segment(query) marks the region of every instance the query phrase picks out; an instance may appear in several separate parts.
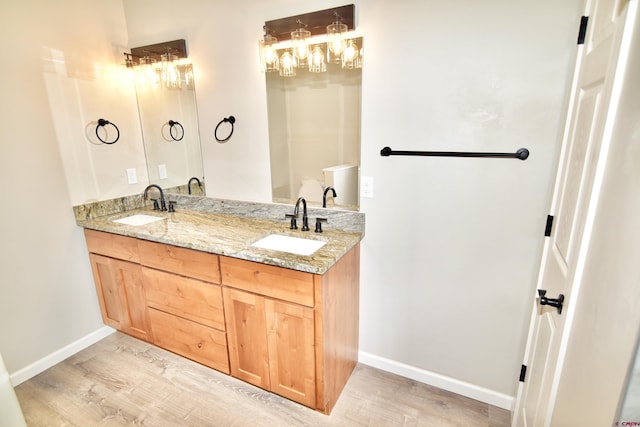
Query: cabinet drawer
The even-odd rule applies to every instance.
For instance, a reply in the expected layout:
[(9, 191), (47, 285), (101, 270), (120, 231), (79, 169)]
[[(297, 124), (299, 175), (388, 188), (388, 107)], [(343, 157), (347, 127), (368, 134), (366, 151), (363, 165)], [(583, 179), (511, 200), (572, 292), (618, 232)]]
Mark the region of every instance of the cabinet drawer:
[(311, 307), (314, 307), (314, 274), (302, 272), (285, 268), (261, 264), (259, 263), (227, 257), (220, 257), (220, 267), (222, 284), (262, 295)]
[(89, 252), (138, 263), (140, 262), (138, 251), (137, 239), (130, 237), (104, 232), (88, 229), (84, 230), (86, 242)]
[(140, 262), (144, 265), (186, 276), (195, 278), (214, 283), (220, 283), (220, 278), (217, 255), (190, 249), (159, 243), (142, 240), (138, 240), (138, 248), (140, 256)]
[(229, 375), (229, 367), (226, 338), (225, 333), (179, 317), (150, 308), (149, 314), (154, 340), (154, 344), (202, 364), (223, 372)]
[(143, 267), (142, 271), (144, 280), (146, 297), (148, 306), (221, 330), (225, 329), (221, 287), (217, 285), (148, 268)]

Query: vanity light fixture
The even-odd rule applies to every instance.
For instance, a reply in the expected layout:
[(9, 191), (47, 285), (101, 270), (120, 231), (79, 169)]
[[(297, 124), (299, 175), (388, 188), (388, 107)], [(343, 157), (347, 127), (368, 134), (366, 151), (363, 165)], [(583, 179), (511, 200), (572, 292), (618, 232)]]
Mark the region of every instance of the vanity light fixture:
[(190, 89), (193, 85), (193, 75), (192, 66), (187, 61), (186, 41), (182, 39), (145, 46), (132, 48), (130, 53), (125, 53), (125, 64), (128, 68), (133, 70), (138, 83), (146, 84), (153, 88), (157, 88), (162, 87), (172, 89), (179, 89), (185, 86)]
[(264, 28), (264, 35), (260, 42), (260, 59), (262, 72), (278, 71), (282, 77), (291, 77), (296, 75), (295, 68), (306, 69), (312, 73), (322, 73), (327, 71), (327, 63), (336, 64), (345, 69), (362, 68), (362, 51), (354, 39), (355, 35), (348, 32), (355, 29), (355, 5), (343, 6), (265, 22)]

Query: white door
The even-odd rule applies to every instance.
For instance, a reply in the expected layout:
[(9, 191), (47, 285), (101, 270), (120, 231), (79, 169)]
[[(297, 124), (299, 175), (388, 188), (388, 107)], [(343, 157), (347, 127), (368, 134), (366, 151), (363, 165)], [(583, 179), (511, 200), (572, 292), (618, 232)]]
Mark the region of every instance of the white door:
[(536, 426), (551, 425), (551, 414), (554, 409), (568, 338), (584, 271), (595, 207), (598, 199), (609, 142), (610, 127), (614, 117), (608, 113), (615, 111), (616, 96), (612, 96), (628, 2), (621, 0), (587, 0), (585, 15), (589, 17), (585, 42), (577, 60), (575, 74), (552, 205), (552, 211), (555, 215), (552, 231), (546, 243), (538, 281), (538, 289), (547, 291), (545, 297), (553, 300), (564, 297), (562, 311), (548, 305), (541, 305), (541, 297), (537, 300), (532, 317), (525, 359), (527, 370), (524, 385), (520, 387), (513, 418), (513, 426)]

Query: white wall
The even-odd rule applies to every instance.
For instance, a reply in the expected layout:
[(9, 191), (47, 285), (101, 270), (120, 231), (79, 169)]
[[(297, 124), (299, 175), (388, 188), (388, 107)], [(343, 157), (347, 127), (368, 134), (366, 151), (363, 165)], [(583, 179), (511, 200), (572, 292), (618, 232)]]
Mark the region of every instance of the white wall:
[[(580, 9), (580, 0), (558, 2), (547, 0), (470, 2), (362, 0), (356, 3), (357, 26), (366, 43), (362, 91), (362, 174), (374, 177), (374, 198), (360, 201), (367, 218), (367, 235), (363, 241), (361, 292), (361, 347), (364, 361), (390, 369), (401, 368), (417, 378), (434, 372), (508, 397), (514, 394), (525, 341), (526, 325), (538, 266), (566, 98), (575, 51)], [(167, 0), (124, 1), (131, 44), (136, 45), (186, 37), (196, 73), (198, 103), (208, 195), (266, 201), (270, 199), (264, 76), (258, 72), (257, 44), (264, 21), (344, 4), (336, 1), (315, 2), (312, 6), (291, 0), (223, 2), (189, 1), (167, 14), (173, 3)], [(379, 157), (381, 147), (409, 150), (513, 151), (526, 146), (532, 154), (525, 162), (516, 160)], [(223, 145), (212, 142), (211, 132), (219, 119), (233, 113), (237, 119), (235, 137)]]
[[(0, 303), (0, 350), (10, 373), (14, 374), (99, 330), (102, 323), (81, 228), (76, 226), (72, 210), (72, 199), (65, 175), (59, 143), (57, 129), (56, 119), (64, 118), (64, 106), (52, 101), (47, 83), (52, 67), (66, 67), (67, 74), (59, 77), (79, 86), (90, 86), (102, 65), (114, 63), (114, 45), (126, 45), (126, 31), (121, 0), (66, 0), (54, 2), (43, 0), (17, 1), (0, 2), (0, 34), (4, 40), (10, 40), (5, 49), (0, 82), (0, 115), (3, 125), (0, 147), (2, 194), (0, 230), (3, 246), (0, 268), (3, 273)], [(84, 122), (69, 120), (68, 134), (74, 141), (87, 144), (82, 138)], [(91, 110), (86, 104), (84, 109), (75, 109), (68, 114), (85, 114)], [(56, 58), (65, 61), (52, 63), (52, 51), (61, 53)]]
[[(362, 251), (362, 309), (361, 348), (372, 354), (508, 395), (514, 395), (520, 366), (541, 248), (568, 84), (573, 63), (580, 8), (580, 1), (544, 1), (438, 2), (404, 1), (398, 10), (384, 2), (363, 2), (358, 16), (367, 47), (363, 71), (362, 174), (375, 177), (375, 198), (360, 200), (367, 217), (367, 232)], [(397, 157), (382, 158), (378, 153), (383, 146), (406, 150), (512, 151), (524, 146), (532, 152), (528, 160)], [(399, 64), (389, 60), (399, 47), (408, 54)], [(384, 22), (393, 22), (408, 29), (402, 35)]]

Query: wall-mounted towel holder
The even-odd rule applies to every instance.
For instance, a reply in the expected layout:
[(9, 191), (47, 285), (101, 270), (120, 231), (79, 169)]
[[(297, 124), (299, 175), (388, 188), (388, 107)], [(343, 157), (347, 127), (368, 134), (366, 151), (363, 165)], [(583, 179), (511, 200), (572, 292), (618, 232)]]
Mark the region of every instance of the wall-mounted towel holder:
[(168, 121), (169, 129), (169, 133), (171, 138), (175, 141), (179, 141), (183, 139), (184, 135), (184, 129), (182, 125), (177, 121), (171, 120)]
[(381, 156), (386, 157), (394, 155), (415, 156), (425, 156), (448, 157), (471, 157), (494, 158), (513, 158), (522, 160), (526, 160), (529, 156), (529, 150), (525, 148), (520, 148), (514, 153), (502, 153), (480, 152), (461, 152), (439, 151), (409, 151), (393, 150), (389, 147), (384, 147), (380, 152)]
[[(102, 143), (107, 144), (113, 144), (118, 141), (118, 140), (120, 136), (120, 132), (117, 126), (113, 123), (108, 121), (108, 120), (100, 118), (97, 123), (96, 130), (95, 128), (95, 133), (97, 137)], [(110, 125), (114, 127), (116, 131), (116, 136), (114, 140), (110, 141), (103, 140), (100, 136), (99, 131), (100, 128), (107, 126), (108, 125)], [(106, 130), (105, 129), (105, 134), (107, 134)]]
[[(234, 131), (235, 116), (229, 116), (228, 118), (226, 117), (221, 120), (217, 125), (214, 131), (214, 136), (217, 142), (225, 142), (230, 139)], [(221, 124), (223, 124), (224, 123), (230, 123), (231, 125), (231, 130), (229, 134), (226, 138), (220, 139), (218, 136), (218, 130)]]

